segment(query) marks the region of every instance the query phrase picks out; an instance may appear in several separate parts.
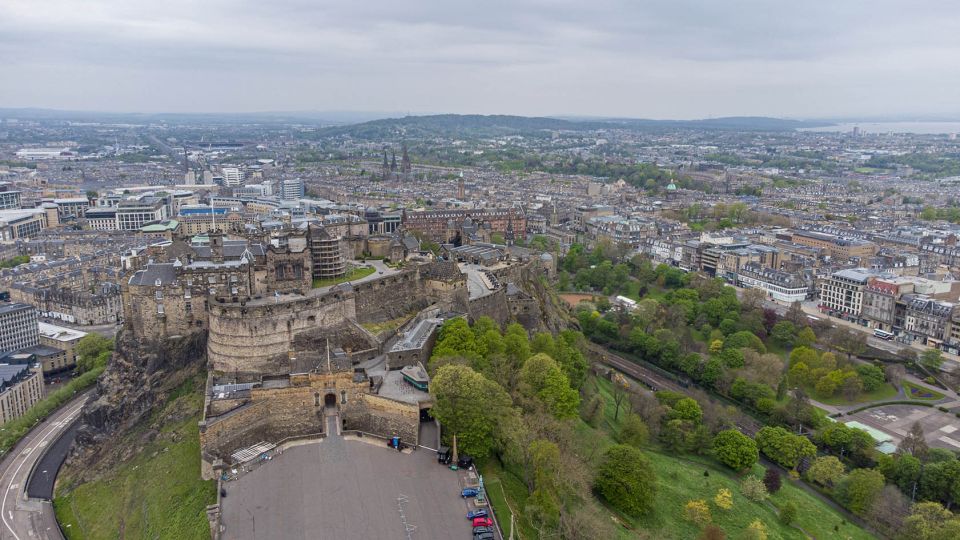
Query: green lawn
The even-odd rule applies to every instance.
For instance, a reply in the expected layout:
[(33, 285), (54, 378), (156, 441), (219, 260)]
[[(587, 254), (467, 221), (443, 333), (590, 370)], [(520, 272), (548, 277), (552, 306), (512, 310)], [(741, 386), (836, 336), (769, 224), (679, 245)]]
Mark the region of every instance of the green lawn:
[[(157, 436), (133, 457), (105, 473), (96, 481), (74, 485), (69, 475), (59, 481), (54, 504), (59, 521), (69, 539), (160, 538), (168, 539), (207, 539), (211, 537), (204, 508), (216, 502), (216, 485), (214, 481), (201, 481), (200, 476), (200, 455), (198, 431), (199, 412), (203, 401), (202, 386), (193, 386), (191, 391), (177, 393), (152, 419), (149, 426), (140, 427), (126, 436), (133, 445), (150, 430), (156, 430)], [(167, 423), (166, 418), (178, 419)]]
[(536, 538), (536, 531), (523, 516), (522, 511), (526, 503), (528, 496), (527, 488), (523, 481), (510, 472), (503, 469), (495, 459), (489, 459), (480, 464), (480, 471), (483, 476), (485, 489), (488, 497), (505, 536), (510, 537), (510, 516), (514, 509), (521, 514), (515, 516), (516, 535), (525, 538), (532, 539)]
[(903, 381), (902, 384), (907, 399), (936, 401), (944, 398), (944, 394), (940, 393), (928, 388), (916, 385), (907, 381)]
[(345, 273), (345, 275), (338, 278), (322, 279), (317, 279), (313, 280), (312, 288), (318, 288), (334, 285), (363, 278), (372, 274), (377, 270), (373, 266), (364, 267), (355, 267)]
[[(741, 477), (707, 457), (689, 455), (677, 456), (666, 452), (654, 443), (644, 450), (658, 474), (658, 490), (653, 513), (638, 520), (610, 511), (625, 528), (622, 532), (628, 539), (640, 536), (626, 533), (627, 529), (642, 530), (649, 538), (666, 539), (688, 539), (697, 537), (700, 529), (683, 518), (683, 507), (689, 500), (704, 499), (710, 504), (714, 522), (726, 531), (729, 537), (736, 538), (755, 519), (759, 519), (766, 525), (769, 539), (806, 539), (805, 535), (795, 528), (781, 525), (776, 512), (770, 505), (752, 502), (741, 495), (739, 487)], [(793, 483), (784, 475), (782, 489), (769, 500), (776, 508), (790, 501), (799, 509), (796, 524), (816, 538), (870, 539), (873, 535), (847, 522), (843, 517), (818, 498)], [(612, 386), (609, 381), (590, 376), (585, 384), (594, 386), (606, 400), (603, 425), (597, 430), (578, 420), (573, 444), (578, 448), (577, 453), (592, 465), (596, 464), (605, 449), (615, 443), (612, 436), (618, 428), (624, 412), (615, 420)], [(720, 488), (728, 488), (733, 494), (734, 508), (728, 512), (718, 509), (712, 500)], [(761, 478), (765, 469), (757, 464), (751, 473)]]
[(872, 392), (865, 392), (860, 394), (857, 399), (852, 401), (848, 400), (839, 392), (833, 396), (826, 398), (820, 397), (812, 386), (805, 386), (804, 390), (814, 399), (824, 404), (837, 406), (852, 405), (884, 400), (895, 399), (898, 395), (898, 391), (892, 384), (884, 383), (880, 388)]

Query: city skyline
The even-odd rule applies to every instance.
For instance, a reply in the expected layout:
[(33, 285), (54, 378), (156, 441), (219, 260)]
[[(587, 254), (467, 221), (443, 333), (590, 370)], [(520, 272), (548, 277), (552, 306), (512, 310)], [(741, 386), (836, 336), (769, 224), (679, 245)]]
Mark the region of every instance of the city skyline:
[(7, 2), (0, 24), (0, 54), (9, 83), (0, 90), (0, 106), (129, 112), (396, 111), (413, 114), (452, 113), (594, 116), (677, 119), (748, 115), (803, 118), (957, 115), (950, 89), (960, 82), (960, 74), (943, 69), (960, 51), (959, 18), (946, 4), (849, 1), (840, 6), (775, 6), (751, 0), (718, 7), (706, 2), (653, 2), (640, 7), (621, 2), (515, 2), (478, 6), (456, 3), (328, 5), (292, 0), (267, 6), (241, 1), (194, 4), (99, 1), (80, 6), (57, 1), (41, 9), (26, 1)]

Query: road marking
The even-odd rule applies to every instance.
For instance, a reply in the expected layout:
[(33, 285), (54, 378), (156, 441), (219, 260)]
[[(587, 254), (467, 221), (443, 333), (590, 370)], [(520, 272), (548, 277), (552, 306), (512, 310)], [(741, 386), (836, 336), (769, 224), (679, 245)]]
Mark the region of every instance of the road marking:
[[(13, 536), (15, 540), (20, 540), (20, 537), (7, 520), (7, 516), (3, 513), (8, 512), (10, 522), (13, 522), (13, 516), (12, 511), (6, 511), (6, 503), (9, 496), (9, 487), (2, 497), (2, 502), (0, 502), (0, 518), (2, 518), (3, 523)], [(59, 432), (57, 422), (52, 422), (44, 430), (42, 429), (38, 435), (28, 435), (28, 437), (34, 440), (38, 438), (42, 441), (48, 440), (50, 436)], [(71, 410), (68, 410), (64, 416), (60, 417), (66, 419), (59, 421), (68, 423), (76, 416), (86, 403), (86, 395), (84, 395), (79, 404)], [(28, 459), (23, 459), (13, 472), (9, 485), (11, 485)], [(17, 457), (25, 456), (29, 457), (37, 447), (32, 447), (30, 451)], [(3, 476), (6, 476), (10, 469), (9, 467), (3, 472)]]

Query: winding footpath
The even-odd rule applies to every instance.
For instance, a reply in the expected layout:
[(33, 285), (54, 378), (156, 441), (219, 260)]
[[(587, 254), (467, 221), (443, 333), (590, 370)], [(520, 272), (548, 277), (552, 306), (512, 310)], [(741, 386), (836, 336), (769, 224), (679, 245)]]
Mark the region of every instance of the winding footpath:
[(42, 457), (46, 448), (56, 440), (78, 417), (90, 394), (86, 392), (73, 399), (31, 430), (0, 462), (0, 487), (3, 491), (0, 501), (0, 539), (26, 540), (40, 539), (63, 540), (51, 501), (27, 498), (26, 489), (31, 469)]

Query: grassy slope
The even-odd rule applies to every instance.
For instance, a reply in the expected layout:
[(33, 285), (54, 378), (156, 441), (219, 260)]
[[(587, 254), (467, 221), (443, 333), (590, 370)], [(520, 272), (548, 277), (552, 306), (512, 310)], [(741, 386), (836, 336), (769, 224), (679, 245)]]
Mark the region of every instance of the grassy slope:
[[(216, 501), (216, 487), (214, 481), (202, 481), (200, 477), (198, 423), (203, 394), (191, 380), (191, 387), (177, 392), (149, 422), (160, 430), (155, 439), (146, 445), (134, 458), (111, 470), (98, 480), (72, 487), (69, 478), (60, 481), (54, 503), (58, 518), (69, 539), (132, 538), (207, 539), (210, 534), (204, 507)], [(144, 434), (145, 428), (139, 428), (125, 437), (135, 440)], [(177, 418), (171, 422), (163, 422), (168, 418)]]
[[(843, 517), (817, 498), (795, 485), (784, 476), (783, 488), (769, 500), (772, 505), (752, 502), (742, 496), (739, 489), (740, 477), (710, 459), (696, 456), (676, 456), (665, 453), (652, 443), (645, 451), (658, 475), (658, 490), (653, 513), (637, 520), (621, 515), (615, 515), (621, 526), (621, 538), (689, 539), (698, 537), (699, 529), (683, 518), (683, 506), (691, 499), (705, 499), (710, 504), (714, 522), (735, 539), (754, 519), (759, 519), (766, 525), (769, 539), (805, 539), (805, 535), (798, 529), (781, 525), (775, 508), (791, 501), (798, 509), (797, 525), (816, 538), (870, 539), (874, 537), (853, 525), (845, 523)], [(592, 377), (585, 384), (595, 385), (607, 401), (602, 424), (597, 430), (579, 420), (575, 430), (577, 451), (588, 463), (596, 464), (605, 449), (616, 443), (610, 435), (616, 432), (624, 413), (614, 420), (615, 408), (609, 381)], [(734, 508), (727, 512), (718, 509), (712, 500), (719, 488), (728, 488), (733, 494)], [(516, 481), (518, 489), (505, 489), (513, 509), (522, 509), (526, 494), (523, 484), (510, 475)], [(483, 469), (485, 477), (498, 478), (510, 474), (489, 465)], [(494, 499), (495, 508), (502, 520), (509, 521), (508, 515)], [(522, 522), (519, 530), (525, 538), (534, 538), (527, 529)], [(765, 469), (758, 464), (751, 473), (761, 478)], [(710, 476), (703, 476), (706, 469)]]

